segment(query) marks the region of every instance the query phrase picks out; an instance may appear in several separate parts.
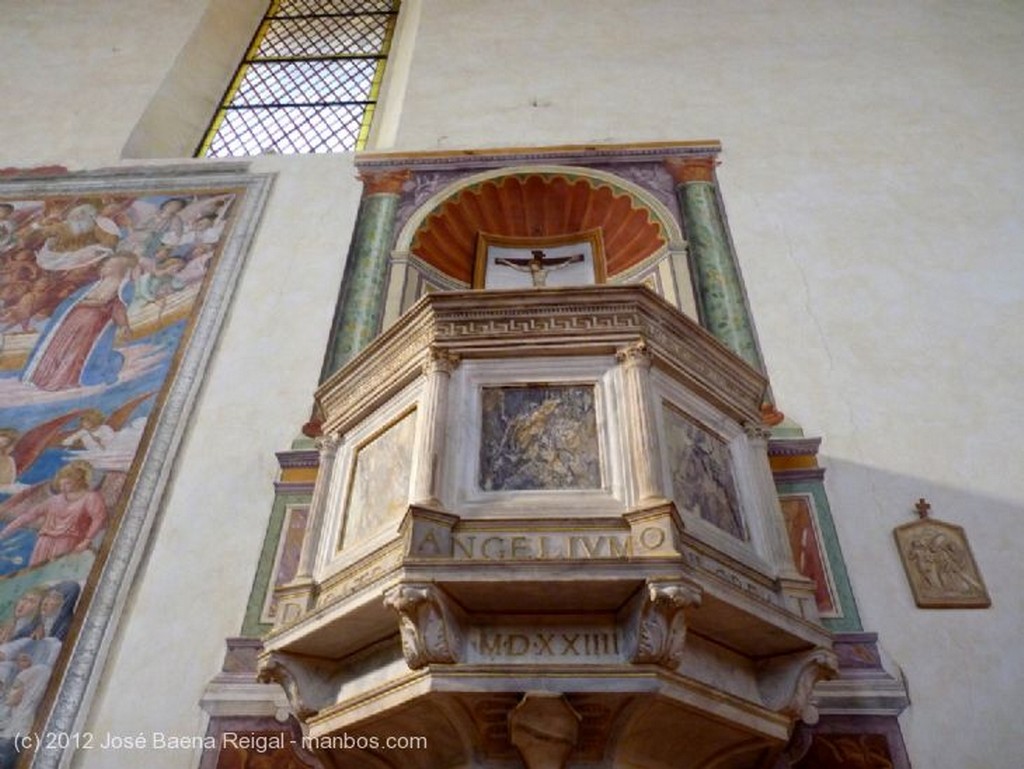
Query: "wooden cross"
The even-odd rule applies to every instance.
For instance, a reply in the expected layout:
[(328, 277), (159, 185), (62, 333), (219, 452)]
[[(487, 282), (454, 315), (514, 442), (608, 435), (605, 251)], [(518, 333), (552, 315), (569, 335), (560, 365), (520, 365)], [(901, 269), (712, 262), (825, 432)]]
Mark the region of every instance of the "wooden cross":
[(930, 512), (931, 506), (924, 498), (920, 498), (915, 505), (915, 509), (919, 516), (922, 520), (927, 518)]

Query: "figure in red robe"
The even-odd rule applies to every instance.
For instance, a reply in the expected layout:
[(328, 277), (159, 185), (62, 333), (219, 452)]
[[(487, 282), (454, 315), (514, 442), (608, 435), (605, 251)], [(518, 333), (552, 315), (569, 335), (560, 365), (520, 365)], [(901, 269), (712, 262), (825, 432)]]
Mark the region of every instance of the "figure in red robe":
[(41, 519), (41, 524), (36, 541), (28, 566), (35, 566), (74, 552), (80, 552), (87, 549), (96, 535), (105, 527), (108, 519), (106, 503), (101, 493), (91, 488), (92, 467), (88, 462), (76, 461), (61, 468), (53, 479), (54, 492), (48, 498), (19, 515), (0, 531), (0, 539), (15, 531)]
[(114, 339), (118, 328), (128, 329), (127, 306), (131, 299), (131, 282), (129, 276), (137, 261), (135, 255), (119, 252), (105, 258), (99, 267), (99, 279), (76, 292), (58, 307), (31, 355), (22, 375), (22, 380), (45, 390), (54, 391), (98, 384), (111, 384), (116, 381), (123, 362), (123, 356), (114, 349)]

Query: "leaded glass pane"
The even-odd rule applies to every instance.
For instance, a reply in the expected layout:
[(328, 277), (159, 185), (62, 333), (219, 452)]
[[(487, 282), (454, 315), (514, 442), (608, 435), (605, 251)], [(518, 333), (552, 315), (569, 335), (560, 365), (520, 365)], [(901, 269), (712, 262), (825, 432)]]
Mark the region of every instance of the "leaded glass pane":
[(284, 62), (255, 62), (250, 65), (232, 103), (236, 106), (269, 105), (276, 103), (295, 104), (313, 104), (327, 102), (364, 101), (369, 96), (378, 62), (374, 59), (345, 59)]
[(397, 11), (397, 3), (393, 0), (282, 0), (275, 15), (328, 14), (365, 13)]
[(328, 17), (312, 17), (277, 19), (270, 22), (254, 58), (286, 58), (331, 56), (341, 54), (374, 54), (382, 50), (391, 21), (390, 15), (362, 15), (345, 17), (343, 25), (338, 23), (339, 19)]
[(261, 154), (329, 153), (349, 150), (355, 145), (363, 120), (366, 105), (339, 105), (326, 107), (285, 107), (228, 109), (207, 153), (211, 157), (225, 157)]

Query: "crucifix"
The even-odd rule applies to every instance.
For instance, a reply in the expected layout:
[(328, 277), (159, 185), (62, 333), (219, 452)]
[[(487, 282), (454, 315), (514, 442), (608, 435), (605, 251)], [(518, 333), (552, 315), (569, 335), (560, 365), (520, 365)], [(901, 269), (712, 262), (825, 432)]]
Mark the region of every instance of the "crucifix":
[(920, 498), (915, 505), (915, 509), (920, 519), (925, 520), (929, 515), (931, 506), (924, 498)]
[(527, 273), (531, 276), (533, 287), (545, 287), (548, 273), (564, 268), (572, 264), (582, 262), (585, 254), (579, 254), (561, 257), (547, 257), (543, 250), (531, 250), (531, 259), (515, 258), (495, 258), (495, 264), (508, 267), (517, 271)]

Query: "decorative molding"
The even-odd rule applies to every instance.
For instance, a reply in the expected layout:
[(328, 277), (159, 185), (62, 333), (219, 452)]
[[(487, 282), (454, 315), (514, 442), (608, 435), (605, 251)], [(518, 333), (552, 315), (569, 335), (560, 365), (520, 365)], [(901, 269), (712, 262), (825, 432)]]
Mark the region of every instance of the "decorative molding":
[(598, 163), (635, 162), (641, 159), (656, 161), (672, 157), (689, 157), (714, 156), (721, 152), (721, 143), (716, 140), (700, 140), (689, 142), (661, 142), (626, 144), (569, 145), (527, 148), (506, 148), (425, 152), (378, 152), (357, 154), (356, 163), (358, 169), (385, 169), (396, 168), (416, 170), (482, 168), (515, 164), (544, 163)]

